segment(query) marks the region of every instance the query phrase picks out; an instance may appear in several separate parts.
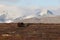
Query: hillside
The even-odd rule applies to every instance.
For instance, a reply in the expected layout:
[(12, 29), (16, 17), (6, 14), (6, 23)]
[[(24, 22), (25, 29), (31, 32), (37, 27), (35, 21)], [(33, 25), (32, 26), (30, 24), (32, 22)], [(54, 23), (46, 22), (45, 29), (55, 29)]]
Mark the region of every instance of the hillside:
[(40, 17), (36, 17), (25, 19), (21, 20), (18, 18), (13, 21), (13, 22), (18, 23), (18, 22), (29, 23), (60, 23), (60, 16), (53, 16), (49, 17), (51, 16), (45, 17), (47, 16), (42, 17), (44, 16), (38, 16)]

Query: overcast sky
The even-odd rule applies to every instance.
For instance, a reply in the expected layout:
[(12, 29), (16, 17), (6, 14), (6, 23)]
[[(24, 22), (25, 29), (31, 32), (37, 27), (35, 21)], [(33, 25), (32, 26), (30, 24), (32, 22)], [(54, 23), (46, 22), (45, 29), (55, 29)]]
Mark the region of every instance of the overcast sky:
[(42, 7), (53, 6), (60, 6), (60, 0), (0, 0), (0, 4), (9, 5), (19, 6), (26, 7), (34, 6), (39, 7), (44, 6)]

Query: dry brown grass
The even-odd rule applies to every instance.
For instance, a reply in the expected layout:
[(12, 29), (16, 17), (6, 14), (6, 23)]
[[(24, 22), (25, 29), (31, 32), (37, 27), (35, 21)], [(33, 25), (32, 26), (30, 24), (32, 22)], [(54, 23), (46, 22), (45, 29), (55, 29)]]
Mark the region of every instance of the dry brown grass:
[[(60, 24), (50, 24), (36, 23), (32, 23), (28, 24), (30, 23), (25, 23), (25, 26), (23, 27), (18, 27), (17, 23), (8, 23), (10, 24), (3, 23), (5, 24), (0, 24), (0, 40), (60, 40)], [(28, 26), (27, 27), (27, 25), (28, 25)]]

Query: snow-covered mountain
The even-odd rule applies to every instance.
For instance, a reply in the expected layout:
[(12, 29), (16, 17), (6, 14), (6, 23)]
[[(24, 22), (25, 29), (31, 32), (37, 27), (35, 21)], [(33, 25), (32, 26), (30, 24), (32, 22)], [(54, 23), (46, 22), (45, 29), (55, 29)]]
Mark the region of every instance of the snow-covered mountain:
[[(40, 10), (36, 11), (36, 9), (34, 13), (36, 14), (32, 15), (28, 15), (23, 17), (19, 17), (15, 19), (14, 18), (14, 22), (20, 22), (31, 23), (39, 23), (41, 18), (47, 17), (51, 17), (49, 16), (54, 17), (53, 12), (52, 12), (49, 10), (44, 11), (46, 12), (42, 11), (42, 13)], [(40, 14), (43, 13), (43, 15)], [(21, 19), (22, 19), (22, 20), (21, 21)]]
[(53, 11), (52, 13), (49, 9), (43, 9), (41, 13), (39, 14), (42, 16), (46, 16), (53, 15)]
[[(0, 23), (11, 23), (12, 22), (14, 23), (14, 22), (24, 22), (20, 20), (27, 20), (27, 19), (32, 19), (32, 18), (36, 20), (36, 19), (40, 19), (45, 17), (51, 17), (52, 18), (52, 17), (57, 17), (57, 15), (54, 14), (60, 13), (60, 11), (57, 10), (53, 10), (53, 9), (46, 9), (45, 7), (44, 9), (38, 8), (37, 9), (31, 9), (31, 8), (22, 8), (22, 7), (21, 8), (20, 7), (14, 7), (14, 6), (0, 6), (0, 9), (1, 11), (0, 11)], [(35, 18), (37, 18), (35, 19)], [(38, 21), (37, 21), (38, 22)]]

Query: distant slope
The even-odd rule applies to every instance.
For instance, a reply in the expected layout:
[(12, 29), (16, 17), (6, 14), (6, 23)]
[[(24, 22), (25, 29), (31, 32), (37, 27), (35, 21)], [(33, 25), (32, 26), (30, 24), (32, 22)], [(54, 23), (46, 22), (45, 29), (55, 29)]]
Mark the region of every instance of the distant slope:
[(60, 23), (60, 16), (57, 16), (53, 17), (44, 17), (40, 19), (40, 23)]
[(14, 21), (16, 22), (20, 22), (29, 23), (60, 23), (60, 16), (57, 16), (53, 17), (48, 17), (36, 18), (35, 17), (27, 19), (21, 20), (16, 21), (18, 20)]

